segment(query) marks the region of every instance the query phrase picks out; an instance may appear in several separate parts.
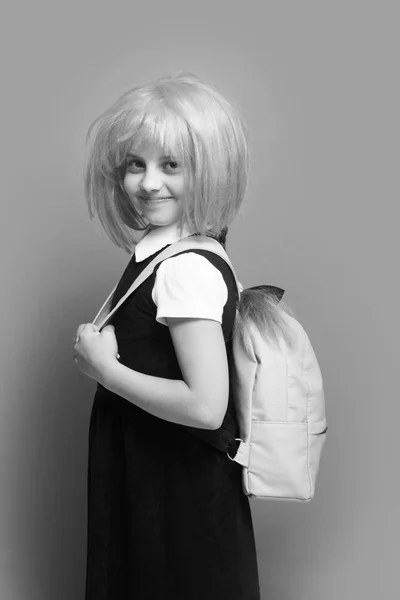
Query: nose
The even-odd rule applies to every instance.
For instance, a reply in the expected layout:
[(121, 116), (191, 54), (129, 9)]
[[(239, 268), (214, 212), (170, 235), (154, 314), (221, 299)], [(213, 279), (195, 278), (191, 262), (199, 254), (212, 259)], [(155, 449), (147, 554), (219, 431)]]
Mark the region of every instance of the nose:
[(142, 177), (140, 184), (140, 188), (145, 192), (149, 194), (155, 191), (159, 191), (163, 185), (161, 174), (156, 167), (147, 167)]

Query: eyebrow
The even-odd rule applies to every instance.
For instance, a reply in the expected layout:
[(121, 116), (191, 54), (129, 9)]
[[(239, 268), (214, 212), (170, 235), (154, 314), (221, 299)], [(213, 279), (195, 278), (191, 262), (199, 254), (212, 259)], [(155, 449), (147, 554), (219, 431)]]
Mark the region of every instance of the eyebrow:
[[(144, 159), (138, 155), (134, 153), (127, 153), (127, 157), (136, 158), (141, 160), (144, 161)], [(169, 159), (173, 157), (170, 155), (164, 155), (160, 157), (160, 160)]]

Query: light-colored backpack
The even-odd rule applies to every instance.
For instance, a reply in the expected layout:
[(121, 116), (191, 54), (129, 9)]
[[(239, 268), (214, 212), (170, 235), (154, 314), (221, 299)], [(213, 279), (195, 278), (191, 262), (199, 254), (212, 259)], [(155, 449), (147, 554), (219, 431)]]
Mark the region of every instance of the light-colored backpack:
[(314, 497), (316, 480), (322, 451), (327, 435), (324, 394), (321, 372), (308, 336), (299, 322), (279, 306), (279, 299), (270, 291), (274, 286), (262, 286), (241, 290), (232, 265), (222, 246), (213, 238), (202, 236), (190, 236), (172, 244), (156, 256), (142, 272), (110, 313), (109, 309), (115, 287), (92, 322), (102, 330), (114, 313), (132, 292), (152, 274), (156, 265), (167, 258), (187, 250), (208, 250), (222, 257), (230, 267), (235, 278), (240, 298), (233, 333), (233, 366), (231, 382), (240, 435), (238, 448), (235, 456), (227, 455), (243, 467), (243, 490), (246, 495), (259, 498), (280, 500), (309, 501)]

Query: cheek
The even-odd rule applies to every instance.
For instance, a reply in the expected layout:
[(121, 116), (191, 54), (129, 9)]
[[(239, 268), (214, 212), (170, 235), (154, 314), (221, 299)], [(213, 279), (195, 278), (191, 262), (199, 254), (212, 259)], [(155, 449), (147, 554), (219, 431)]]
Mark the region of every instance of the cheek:
[(174, 186), (175, 195), (180, 196), (184, 195), (185, 190), (184, 189), (184, 182), (183, 177), (179, 179), (178, 179), (174, 182)]
[(123, 187), (125, 191), (128, 195), (132, 195), (136, 193), (137, 188), (137, 184), (136, 179), (132, 174), (126, 174), (124, 178), (123, 183)]
[(138, 187), (135, 177), (134, 178), (131, 174), (127, 176), (126, 175), (122, 183), (122, 187), (128, 196), (130, 200), (137, 210), (140, 208), (140, 202), (137, 198), (136, 195)]

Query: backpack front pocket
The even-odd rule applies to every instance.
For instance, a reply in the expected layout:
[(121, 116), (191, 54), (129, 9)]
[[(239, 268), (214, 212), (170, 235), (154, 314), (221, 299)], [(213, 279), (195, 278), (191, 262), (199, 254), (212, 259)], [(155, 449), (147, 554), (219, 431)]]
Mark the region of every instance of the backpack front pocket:
[(307, 501), (313, 498), (321, 451), (326, 438), (326, 422), (321, 424), (320, 430), (310, 434), (308, 422), (290, 422), (252, 421), (251, 444), (249, 454), (249, 465), (245, 472), (244, 485), (247, 489), (246, 493), (259, 497)]

